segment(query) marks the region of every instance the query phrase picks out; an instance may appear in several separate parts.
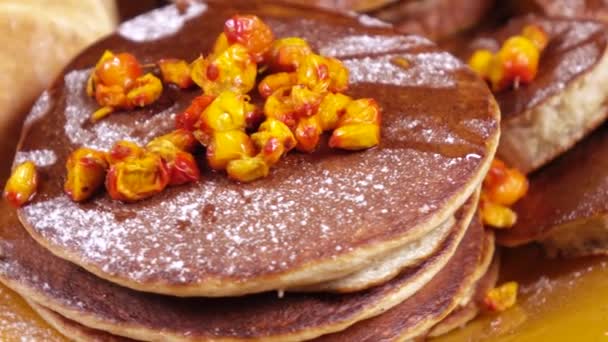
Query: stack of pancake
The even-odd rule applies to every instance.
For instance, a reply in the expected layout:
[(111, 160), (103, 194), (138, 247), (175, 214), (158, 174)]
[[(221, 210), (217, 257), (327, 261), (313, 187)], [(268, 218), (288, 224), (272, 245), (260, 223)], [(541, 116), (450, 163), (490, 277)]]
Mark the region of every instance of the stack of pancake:
[[(373, 20), (298, 7), (243, 0), (226, 4), (219, 2), (193, 3), (182, 11), (173, 6), (161, 8), (122, 24), (116, 33), (87, 49), (70, 64), (49, 90), (43, 93), (27, 117), (14, 164), (30, 159), (37, 164), (41, 181), (34, 201), (15, 212), (2, 203), (0, 218), (0, 281), (24, 296), (49, 323), (74, 340), (262, 340), (275, 341), (318, 340), (357, 341), (400, 340), (444, 333), (470, 319), (478, 311), (477, 301), (497, 279), (493, 233), (484, 230), (476, 213), (480, 185), (495, 154), (500, 134), (499, 109), (488, 87), (467, 66), (423, 37), (400, 35)], [(171, 188), (151, 199), (126, 205), (101, 193), (86, 203), (73, 203), (63, 191), (66, 159), (71, 151), (83, 145), (104, 150), (121, 138), (141, 144), (173, 129), (175, 114), (183, 111), (200, 91), (167, 87), (159, 101), (150, 107), (116, 114), (93, 125), (88, 121), (97, 104), (86, 95), (85, 84), (91, 69), (104, 50), (133, 53), (144, 65), (169, 57), (191, 60), (211, 48), (226, 19), (237, 13), (258, 14), (279, 37), (297, 36), (306, 39), (317, 52), (341, 59), (349, 70), (351, 84), (347, 95), (375, 98), (383, 109), (382, 140), (378, 147), (359, 152), (338, 153), (327, 148), (326, 140), (313, 154), (291, 153), (264, 179), (248, 184), (235, 183), (222, 174), (206, 170), (200, 183)]]

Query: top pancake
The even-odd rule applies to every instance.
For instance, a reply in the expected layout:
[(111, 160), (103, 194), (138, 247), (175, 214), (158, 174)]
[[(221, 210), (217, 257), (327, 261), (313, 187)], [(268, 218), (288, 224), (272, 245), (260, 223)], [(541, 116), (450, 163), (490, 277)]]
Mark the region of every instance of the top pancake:
[[(472, 193), (481, 180), (494, 154), (499, 133), (498, 109), (486, 85), (453, 56), (438, 50), (429, 40), (398, 35), (385, 28), (363, 26), (357, 17), (347, 17), (315, 10), (245, 1), (235, 4), (196, 4), (181, 14), (172, 6), (154, 11), (121, 25), (117, 33), (88, 49), (71, 64), (50, 90), (42, 95), (28, 118), (16, 160), (33, 159), (39, 167), (42, 182), (34, 202), (20, 210), (20, 218), (32, 236), (48, 249), (106, 279), (139, 290), (183, 296), (227, 296), (305, 285), (340, 277), (366, 266), (367, 260), (416, 239), (445, 221)], [(84, 204), (73, 203), (62, 191), (67, 155), (80, 145), (105, 149), (121, 138), (141, 143), (173, 129), (174, 114), (182, 111), (201, 90), (180, 91), (167, 87), (160, 101), (151, 107), (127, 113), (117, 113), (94, 125), (87, 118), (97, 106), (83, 91), (91, 67), (105, 49), (132, 52), (145, 64), (169, 57), (193, 59), (201, 52), (209, 51), (225, 20), (236, 13), (256, 13), (271, 26), (277, 37), (299, 36), (309, 41), (316, 51), (342, 59), (350, 71), (350, 96), (375, 98), (383, 109), (382, 143), (377, 148), (355, 153), (330, 151), (325, 147), (312, 154), (290, 153), (266, 178), (249, 184), (238, 184), (219, 173), (203, 170), (203, 181), (190, 185), (171, 188), (148, 200), (132, 204), (113, 201), (103, 194)], [(406, 70), (389, 61), (399, 55), (411, 62)]]

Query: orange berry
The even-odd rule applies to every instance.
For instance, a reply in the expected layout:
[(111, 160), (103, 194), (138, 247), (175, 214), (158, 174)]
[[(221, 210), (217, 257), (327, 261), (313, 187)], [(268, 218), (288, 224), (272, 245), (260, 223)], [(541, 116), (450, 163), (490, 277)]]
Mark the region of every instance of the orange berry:
[(211, 55), (204, 59), (201, 57), (193, 62), (191, 76), (193, 81), (203, 89), (205, 94), (215, 96), (219, 95), (222, 91), (231, 91), (243, 94), (248, 93), (255, 85), (255, 81), (257, 74), (257, 66), (249, 54), (247, 49), (242, 44), (233, 44), (218, 55)]
[(475, 71), (482, 79), (489, 79), (489, 74), (490, 66), (494, 57), (494, 55), (491, 51), (482, 49), (483, 50), (478, 50), (473, 53), (468, 62), (468, 64), (474, 72)]
[(514, 226), (517, 220), (517, 215), (514, 211), (507, 207), (502, 205), (491, 202), (484, 198), (481, 202), (480, 207), (481, 217), (484, 224), (485, 225), (500, 229), (507, 228)]
[(112, 165), (125, 160), (129, 158), (138, 158), (144, 155), (145, 150), (138, 145), (132, 142), (128, 141), (117, 141), (107, 154), (106, 160)]
[(374, 124), (379, 126), (381, 122), (381, 111), (377, 102), (374, 99), (366, 98), (350, 101), (345, 108), (345, 113), (341, 116), (338, 122), (338, 127), (354, 124), (358, 124), (362, 123), (367, 124)]
[(549, 41), (549, 37), (545, 30), (541, 27), (537, 25), (531, 24), (525, 26), (522, 31), (522, 36), (527, 38), (534, 43), (534, 44), (538, 49), (540, 51), (544, 50), (547, 45)]
[(104, 106), (95, 111), (91, 116), (91, 120), (92, 122), (96, 122), (106, 117), (112, 113), (116, 110), (112, 107), (108, 106)]
[(305, 56), (311, 54), (312, 50), (306, 41), (300, 38), (294, 37), (288, 37), (275, 40), (268, 54), (267, 61), (271, 72), (294, 72), (300, 64), (300, 60)]
[(329, 146), (333, 148), (339, 148), (349, 150), (360, 150), (369, 148), (379, 144), (380, 138), (380, 127), (378, 124), (362, 123), (357, 123), (338, 127), (333, 132), (329, 141)]
[(266, 177), (269, 173), (269, 167), (262, 158), (258, 157), (245, 157), (245, 158), (233, 160), (228, 163), (226, 169), (228, 176), (232, 179), (242, 182), (250, 182), (260, 178)]
[(517, 300), (518, 286), (518, 282), (507, 282), (502, 285), (491, 290), (487, 293), (484, 299), (484, 303), (486, 307), (489, 311), (500, 312), (508, 309), (516, 304)]
[(306, 117), (314, 115), (317, 113), (320, 103), (323, 97), (323, 94), (315, 92), (304, 86), (300, 85), (296, 85), (291, 88), (291, 101), (293, 108), (296, 117)]
[(208, 141), (212, 134), (217, 131), (244, 130), (247, 124), (246, 119), (248, 107), (248, 96), (242, 95), (229, 91), (224, 91), (217, 96), (214, 100), (204, 111), (195, 125), (196, 130), (195, 135), (203, 145), (208, 144)]
[(64, 190), (69, 197), (74, 201), (83, 201), (89, 198), (103, 186), (108, 165), (105, 154), (102, 152), (87, 148), (79, 148), (71, 153), (66, 163), (67, 177), (64, 186)]
[(4, 191), (4, 198), (14, 207), (18, 208), (32, 200), (36, 193), (38, 184), (38, 176), (35, 164), (29, 160), (16, 166), (6, 184)]
[(176, 116), (176, 127), (179, 129), (185, 129), (191, 131), (195, 130), (195, 124), (199, 119), (203, 112), (207, 107), (215, 98), (214, 96), (205, 95), (201, 95), (194, 98), (190, 105), (185, 111), (181, 113)]
[(254, 152), (254, 148), (250, 138), (245, 132), (238, 130), (232, 130), (228, 131), (219, 131), (214, 133), (210, 142), (207, 148), (207, 161), (212, 169), (221, 170), (225, 169), (227, 165), (230, 161), (247, 157), (253, 156)]
[(136, 79), (133, 84), (131, 90), (126, 94), (129, 105), (143, 107), (156, 101), (161, 96), (163, 89), (162, 82), (157, 77), (150, 73), (149, 73)]
[(237, 43), (246, 47), (255, 60), (257, 62), (261, 62), (265, 53), (270, 49), (274, 40), (274, 36), (271, 29), (258, 17), (254, 15), (235, 15), (226, 21), (224, 27), (224, 33), (226, 36), (228, 43), (233, 44)]
[(128, 107), (128, 102), (123, 88), (117, 85), (112, 86), (108, 86), (101, 84), (97, 84), (95, 91), (95, 97), (98, 104), (103, 107), (122, 108)]
[(296, 85), (297, 81), (297, 77), (295, 73), (280, 72), (266, 76), (258, 85), (258, 91), (262, 97), (267, 98), (279, 89)]
[(111, 198), (127, 202), (132, 202), (144, 199), (152, 196), (164, 190), (169, 182), (169, 173), (163, 160), (158, 155), (151, 153), (147, 153), (140, 157), (127, 159), (111, 166), (106, 179), (106, 188)]
[(120, 53), (116, 55), (111, 55), (111, 51), (110, 54), (105, 53), (96, 67), (95, 72), (99, 82), (100, 83), (107, 86), (119, 86), (125, 89), (129, 89), (135, 80), (143, 74), (142, 69), (140, 64), (132, 54), (126, 53)]
[(340, 93), (328, 93), (321, 102), (319, 106), (318, 112), (322, 129), (325, 131), (332, 130), (336, 128), (340, 119), (346, 112), (346, 106), (353, 100), (348, 96), (344, 95)]
[(514, 36), (507, 40), (495, 57), (495, 61), (490, 68), (490, 79), (494, 91), (504, 90), (512, 85), (516, 87), (522, 84), (528, 84), (535, 78), (538, 70), (539, 57), (540, 55), (539, 50), (533, 42), (526, 38), (521, 36)]
[(268, 118), (260, 127), (258, 131), (251, 136), (252, 141), (258, 150), (260, 155), (268, 165), (273, 165), (278, 162), (281, 157), (296, 146), (297, 142), (292, 132), (285, 124), (278, 120), (270, 118)]
[(529, 183), (525, 175), (516, 169), (506, 167), (503, 162), (495, 159), (483, 183), (483, 191), (489, 201), (498, 204), (506, 206), (511, 206), (525, 195), (529, 187)]
[(295, 131), (295, 137), (297, 142), (296, 149), (302, 152), (310, 153), (314, 151), (318, 145), (320, 140), (320, 137), (323, 131), (322, 131), (318, 115), (312, 115), (314, 116), (304, 117), (300, 118), (297, 124)]
[(164, 82), (172, 83), (183, 89), (190, 87), (193, 83), (190, 75), (191, 71), (190, 65), (186, 61), (177, 59), (161, 59), (158, 63), (161, 73)]
[(281, 88), (268, 97), (264, 105), (264, 113), (266, 117), (276, 119), (284, 123), (291, 129), (295, 129), (297, 119), (291, 95), (291, 88)]
[(194, 136), (190, 131), (183, 129), (177, 129), (169, 133), (155, 138), (149, 142), (147, 146), (153, 145), (161, 141), (168, 141), (180, 150), (188, 152), (193, 152), (197, 145), (197, 142)]

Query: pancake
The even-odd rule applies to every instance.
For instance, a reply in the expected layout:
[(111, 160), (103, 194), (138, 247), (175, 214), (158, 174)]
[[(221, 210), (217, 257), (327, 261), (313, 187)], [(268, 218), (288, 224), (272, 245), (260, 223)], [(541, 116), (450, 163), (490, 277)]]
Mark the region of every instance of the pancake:
[(131, 342), (135, 340), (110, 334), (106, 332), (89, 328), (68, 319), (40, 305), (33, 302), (28, 302), (32, 309), (37, 313), (50, 325), (66, 337), (75, 342)]
[[(203, 300), (171, 298), (132, 291), (101, 280), (69, 263), (52, 256), (29, 238), (17, 224), (13, 213), (6, 213), (13, 225), (7, 225), (4, 221), (2, 227), (4, 257), (0, 263), (1, 279), (30, 300), (44, 305), (76, 321), (100, 328), (119, 328), (139, 336), (131, 336), (141, 339), (171, 339), (184, 340), (202, 338), (196, 331), (207, 330), (217, 333), (219, 321), (225, 321), (224, 331), (230, 331), (232, 340), (244, 339), (245, 335), (247, 339), (261, 338), (251, 333), (269, 329), (269, 325), (286, 330), (303, 321), (308, 320), (314, 325), (324, 315), (321, 302), (336, 311), (335, 315), (349, 315), (351, 310), (357, 310), (357, 306), (352, 306), (356, 300), (361, 305), (374, 295), (374, 290), (354, 295), (318, 295), (317, 301), (309, 300), (304, 307), (294, 308), (294, 294), (287, 294), (283, 300), (271, 295), (263, 299), (258, 295), (249, 298), (258, 297), (256, 314), (252, 313), (246, 302), (248, 297), (240, 298), (241, 304), (234, 303), (239, 298), (226, 300), (214, 299)], [(420, 291), (398, 306), (408, 305), (412, 319), (407, 321), (416, 326), (420, 322), (419, 318), (428, 317), (431, 308), (443, 309), (443, 305), (454, 292), (463, 292), (467, 282), (473, 283), (475, 270), (483, 251), (483, 230), (478, 220), (474, 220), (454, 256), (444, 268)], [(143, 335), (143, 331), (136, 332), (132, 321), (147, 319), (151, 320), (146, 324), (160, 323), (153, 335)], [(206, 317), (187, 329), (183, 325), (199, 311), (211, 311)], [(41, 261), (40, 256), (46, 256), (46, 265), (38, 265), (38, 270), (34, 270), (32, 260), (23, 260), (24, 254)], [(269, 304), (278, 302), (283, 309), (279, 317), (271, 317)], [(182, 329), (187, 330), (186, 336), (174, 336), (171, 331), (173, 325), (182, 325)], [(235, 316), (253, 315), (244, 327)], [(296, 337), (283, 335), (274, 340), (287, 341)], [(394, 281), (378, 288), (397, 286)], [(110, 311), (113, 316), (111, 325), (107, 316)], [(58, 302), (70, 307), (57, 306)], [(180, 312), (173, 310), (182, 305)], [(226, 305), (234, 307), (226, 311)], [(217, 335), (212, 337), (221, 340)], [(101, 316), (106, 318), (100, 322)], [(15, 257), (23, 259), (18, 261)]]
[[(437, 49), (432, 43), (420, 37), (396, 35), (392, 30), (362, 25), (356, 18), (294, 6), (272, 5), (254, 1), (241, 1), (229, 4), (217, 3), (191, 5), (182, 15), (172, 6), (161, 8), (122, 24), (117, 33), (99, 42), (75, 59), (49, 91), (43, 94), (27, 120), (18, 153), (18, 159), (35, 159), (43, 181), (33, 202), (20, 210), (19, 215), (29, 234), (52, 253), (81, 266), (100, 277), (136, 290), (181, 296), (231, 296), (308, 285), (343, 277), (369, 265), (370, 261), (418, 239), (450, 217), (478, 187), (492, 160), (499, 136), (499, 111), (486, 85), (454, 57)], [(192, 60), (202, 51), (209, 51), (225, 19), (237, 12), (257, 14), (272, 27), (277, 37), (298, 35), (309, 41), (316, 51), (341, 58), (349, 69), (352, 84), (347, 95), (375, 98), (383, 109), (382, 141), (379, 147), (355, 153), (329, 151), (325, 143), (315, 154), (291, 153), (264, 179), (248, 184), (238, 184), (227, 179), (225, 175), (204, 170), (202, 182), (169, 189), (151, 199), (132, 204), (113, 201), (104, 193), (85, 204), (73, 203), (63, 192), (64, 165), (69, 152), (83, 144), (95, 148), (109, 148), (115, 140), (126, 139), (142, 143), (173, 128), (173, 114), (182, 111), (199, 90), (181, 91), (169, 87), (155, 105), (127, 113), (117, 113), (94, 125), (87, 120), (97, 104), (83, 92), (89, 69), (105, 49), (132, 52), (146, 64), (167, 56)], [(407, 70), (389, 61), (400, 55), (411, 62)]]
[(595, 19), (604, 21), (608, 21), (608, 3), (604, 0), (511, 0), (511, 8), (517, 13), (526, 13), (533, 12), (549, 16)]
[(441, 251), (442, 258), (436, 258), (433, 268), (437, 270), (443, 267), (451, 257), (459, 244), (476, 211), (479, 200), (479, 190), (466, 203), (457, 214), (461, 219), (457, 220), (454, 216), (439, 227), (419, 240), (411, 243), (404, 247), (390, 253), (379, 260), (372, 261), (372, 265), (359, 271), (340, 279), (296, 289), (301, 292), (338, 292), (345, 293), (359, 291), (385, 283), (396, 276), (407, 267), (412, 267), (416, 264), (425, 263), (424, 259), (431, 257)]
[(510, 165), (526, 173), (537, 169), (567, 150), (605, 120), (607, 111), (603, 110), (608, 100), (608, 56), (606, 52), (608, 35), (608, 28), (604, 24), (594, 21), (557, 18), (552, 19), (533, 16), (514, 18), (503, 28), (493, 34), (481, 34), (458, 55), (467, 61), (475, 49), (484, 48), (496, 51), (505, 39), (521, 32), (522, 27), (529, 24), (538, 24), (549, 34), (550, 43), (542, 53), (537, 76), (532, 83), (518, 88), (499, 92), (496, 96), (502, 115), (502, 134), (498, 152), (498, 156)]
[[(425, 288), (404, 302), (381, 315), (358, 323), (344, 331), (334, 334), (321, 337), (318, 341), (404, 341), (421, 335), (448, 315), (458, 304), (469, 288), (474, 285), (474, 275), (483, 252), (484, 229), (477, 218), (471, 224), (459, 248), (454, 257), (446, 266)], [(477, 234), (479, 239), (474, 243), (470, 238), (472, 234)], [(458, 260), (464, 264), (454, 264)], [(465, 252), (467, 246), (472, 249)]]
[(511, 229), (497, 232), (498, 243), (511, 247), (522, 245), (535, 241), (542, 242), (551, 256), (574, 256), (604, 254), (608, 252), (607, 226), (608, 204), (608, 162), (606, 158), (608, 151), (608, 126), (604, 125), (589, 137), (559, 158), (530, 177), (530, 187), (527, 195), (513, 207), (518, 215), (518, 223)]
[[(349, 294), (300, 294), (288, 293), (281, 299), (274, 292), (234, 298), (178, 298), (139, 292), (100, 279), (73, 264), (54, 256), (33, 241), (19, 224), (15, 213), (2, 202), (0, 210), (1, 230), (0, 246), (3, 256), (0, 260), (0, 280), (21, 295), (69, 319), (89, 327), (136, 339), (151, 340), (167, 339), (182, 340), (210, 339), (219, 340), (235, 340), (287, 341), (307, 339), (342, 330), (357, 322), (380, 314), (425, 290), (418, 291), (425, 284), (418, 279), (427, 271), (435, 259), (430, 257), (423, 263), (407, 269), (391, 281), (371, 289)], [(472, 223), (450, 262), (423, 288), (433, 289), (432, 302), (440, 307), (438, 297), (447, 300), (447, 296), (473, 273), (483, 247), (483, 231), (478, 223)]]
[(443, 39), (473, 27), (485, 18), (493, 7), (495, 0), (407, 0), (403, 1), (398, 1), (369, 13), (371, 15), (380, 19), (394, 24), (396, 29), (403, 33), (412, 34), (419, 34), (435, 40)]
[(388, 4), (393, 3), (400, 0), (284, 0), (285, 2), (298, 4), (311, 6), (315, 6), (324, 8), (332, 10), (355, 11), (363, 12), (372, 10), (380, 8)]
[[(456, 220), (452, 217), (420, 239), (412, 242), (401, 248), (388, 254), (379, 260), (373, 261), (370, 266), (342, 278), (318, 284), (314, 284), (307, 287), (292, 289), (296, 291), (307, 292), (321, 291), (352, 292), (359, 291), (385, 282), (399, 274), (401, 270), (418, 262), (429, 256), (438, 249), (443, 241), (450, 234), (463, 235), (468, 225), (456, 225)], [(458, 245), (460, 239), (452, 239), (454, 246)], [(477, 208), (472, 208), (473, 213)]]
[(474, 287), (474, 296), (470, 298), (466, 304), (459, 307), (445, 318), (430, 331), (426, 336), (429, 337), (437, 337), (448, 333), (453, 330), (464, 326), (478, 315), (482, 309), (483, 301), (487, 293), (496, 286), (498, 278), (500, 266), (500, 259), (498, 254), (496, 254), (486, 269), (486, 271), (476, 283)]

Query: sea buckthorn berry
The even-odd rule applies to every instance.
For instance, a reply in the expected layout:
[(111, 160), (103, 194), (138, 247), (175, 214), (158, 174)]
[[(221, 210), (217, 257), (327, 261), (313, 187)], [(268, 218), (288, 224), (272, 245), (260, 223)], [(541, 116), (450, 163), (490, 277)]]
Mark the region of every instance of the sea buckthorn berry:
[(379, 144), (380, 138), (380, 127), (378, 124), (362, 123), (352, 124), (338, 127), (333, 131), (329, 141), (329, 146), (333, 148), (339, 148), (349, 150), (360, 150), (370, 148)]
[(318, 112), (322, 129), (325, 131), (334, 129), (337, 127), (339, 120), (346, 112), (346, 107), (352, 100), (350, 97), (340, 93), (328, 93), (321, 102), (319, 106)]
[(169, 182), (169, 174), (165, 164), (161, 157), (152, 153), (147, 153), (142, 156), (137, 158), (129, 158), (111, 166), (106, 179), (106, 188), (111, 198), (117, 200), (128, 202), (132, 202), (144, 199), (152, 196), (164, 190)]
[(112, 113), (116, 110), (112, 107), (108, 106), (104, 106), (95, 111), (91, 116), (91, 120), (92, 122), (96, 122), (106, 117)]
[(198, 181), (200, 178), (200, 171), (197, 163), (193, 155), (187, 152), (181, 151), (177, 151), (173, 160), (167, 163), (167, 167), (169, 172), (169, 185), (179, 185)]
[(188, 88), (193, 85), (193, 82), (190, 75), (191, 71), (190, 65), (186, 61), (177, 59), (161, 59), (158, 63), (161, 73), (163, 81), (167, 83), (172, 83), (176, 85), (180, 88), (184, 89)]
[(101, 57), (98, 61), (95, 67), (91, 73), (87, 81), (86, 88), (87, 93), (90, 97), (94, 97), (97, 83), (99, 82), (96, 70), (101, 69), (101, 65), (105, 62), (114, 58), (115, 56), (111, 51), (105, 50)]
[(297, 142), (296, 149), (302, 152), (310, 153), (314, 151), (318, 145), (320, 140), (320, 137), (323, 131), (322, 131), (318, 115), (315, 115), (307, 117), (303, 117), (299, 119), (295, 130), (295, 137)]
[(4, 191), (4, 197), (13, 207), (17, 208), (21, 207), (33, 199), (36, 193), (38, 184), (38, 176), (35, 164), (29, 160), (20, 164), (13, 170), (11, 175), (6, 184)]
[(239, 44), (234, 44), (218, 55), (211, 55), (204, 59), (200, 58), (193, 62), (192, 72), (191, 76), (194, 82), (202, 88), (205, 94), (216, 96), (225, 91), (231, 91), (243, 94), (248, 93), (255, 85), (255, 81), (257, 74), (257, 66), (244, 46)]
[(534, 44), (540, 51), (544, 50), (547, 45), (548, 45), (549, 39), (548, 35), (544, 29), (537, 25), (531, 24), (525, 26), (522, 30), (522, 36), (527, 38), (534, 43)]
[(291, 88), (291, 99), (293, 107), (294, 112), (297, 117), (306, 117), (314, 115), (317, 113), (320, 103), (323, 97), (323, 93), (315, 92), (304, 86), (301, 85), (297, 85)]
[(511, 206), (525, 195), (529, 187), (529, 183), (525, 175), (518, 170), (513, 168), (508, 168), (502, 161), (495, 159), (484, 181), (483, 191), (488, 200), (494, 203), (506, 206)]
[(234, 130), (244, 130), (246, 126), (246, 105), (248, 102), (248, 96), (239, 94), (229, 91), (225, 91), (220, 94), (203, 112), (199, 120), (194, 126), (197, 130), (195, 135), (200, 141), (204, 145), (208, 144), (209, 139), (214, 132)]
[(79, 148), (71, 153), (66, 163), (67, 177), (64, 186), (64, 190), (69, 197), (74, 201), (83, 201), (89, 198), (103, 186), (108, 166), (105, 154), (102, 152), (87, 148)]
[(105, 52), (95, 69), (95, 73), (97, 77), (98, 82), (107, 86), (119, 86), (125, 89), (129, 89), (135, 80), (143, 74), (141, 66), (133, 54), (126, 53), (120, 53), (116, 55), (110, 55)]
[(191, 131), (195, 130), (195, 124), (199, 119), (203, 112), (207, 107), (215, 98), (214, 96), (204, 95), (200, 95), (194, 99), (186, 110), (176, 116), (176, 127), (179, 129), (183, 129)]
[(297, 84), (297, 77), (295, 73), (279, 72), (280, 73), (271, 74), (267, 76), (259, 83), (258, 88), (259, 93), (262, 97), (267, 98), (279, 89), (287, 87), (291, 87)]
[(217, 38), (212, 49), (211, 55), (217, 55), (221, 53), (227, 49), (230, 45), (227, 38), (226, 34), (222, 32)]
[(510, 308), (516, 304), (517, 300), (518, 286), (518, 282), (507, 282), (502, 285), (491, 290), (487, 293), (484, 299), (484, 303), (487, 310), (494, 312), (499, 312), (504, 311)]
[(155, 76), (149, 73), (141, 77), (140, 77), (135, 80), (131, 89), (127, 94), (128, 103), (132, 106), (136, 106), (143, 107), (156, 101), (161, 96), (163, 89), (162, 82)]
[(267, 62), (271, 72), (293, 72), (298, 68), (300, 61), (303, 57), (312, 53), (312, 50), (306, 41), (300, 38), (294, 37), (276, 39), (273, 43), (268, 55)]
[(330, 77), (328, 58), (315, 54), (309, 54), (302, 58), (300, 65), (296, 71), (298, 84), (304, 85), (316, 91), (323, 92), (327, 91), (331, 82)]
[(193, 152), (197, 146), (197, 142), (194, 136), (190, 131), (183, 129), (177, 129), (169, 133), (155, 138), (149, 142), (147, 146), (151, 146), (160, 142), (164, 141), (168, 141), (180, 150), (188, 152)]
[(503, 228), (509, 228), (515, 225), (517, 219), (517, 215), (514, 211), (507, 207), (502, 205), (491, 202), (487, 200), (482, 200), (481, 203), (481, 208), (480, 208), (482, 220), (485, 225), (500, 229)]
[(256, 62), (261, 62), (265, 54), (270, 48), (274, 40), (274, 36), (271, 29), (258, 17), (254, 15), (235, 15), (226, 21), (224, 27), (224, 33), (226, 36), (228, 43), (233, 44), (237, 43), (245, 46), (254, 58)]
[(296, 146), (297, 142), (292, 132), (285, 124), (278, 120), (269, 118), (262, 124), (256, 133), (252, 134), (251, 138), (254, 144), (259, 151), (259, 154), (268, 165), (273, 165), (278, 162), (281, 157)]
[(254, 148), (250, 138), (244, 131), (237, 130), (214, 132), (206, 153), (208, 163), (213, 169), (220, 170), (224, 170), (230, 161), (252, 156), (254, 153)]
[(228, 163), (226, 169), (228, 176), (232, 179), (242, 182), (250, 182), (260, 178), (266, 177), (269, 173), (269, 167), (263, 159), (259, 157), (245, 157), (245, 158), (233, 160)]
[(130, 158), (139, 158), (143, 156), (146, 151), (138, 145), (132, 142), (123, 140), (116, 143), (114, 145), (107, 154), (107, 161), (112, 165), (123, 161)]
[(97, 84), (95, 92), (95, 97), (98, 104), (105, 107), (123, 108), (128, 106), (127, 98), (123, 88), (117, 85), (111, 86), (106, 86), (102, 84)]
[(247, 102), (245, 104), (245, 113), (246, 131), (255, 131), (264, 120), (265, 116), (263, 110), (251, 103)]
[(381, 122), (381, 111), (379, 105), (374, 99), (364, 98), (350, 101), (346, 107), (345, 112), (340, 118), (338, 122), (338, 127), (355, 124), (374, 124), (379, 126)]
[(333, 58), (329, 57), (328, 59), (327, 57), (330, 76), (330, 82), (328, 90), (332, 92), (342, 92), (348, 90), (349, 73), (347, 68), (343, 64), (340, 60)]
[(297, 119), (291, 96), (291, 88), (281, 88), (268, 97), (264, 105), (264, 113), (266, 117), (276, 119), (284, 123), (291, 129), (294, 130), (297, 123)]
[(503, 45), (495, 57), (499, 66), (502, 68), (502, 73), (498, 73), (501, 77), (492, 77), (493, 73), (490, 73), (493, 90), (498, 91), (505, 89), (512, 85), (517, 87), (521, 84), (528, 84), (534, 79), (537, 73), (540, 54), (538, 49), (534, 43), (525, 37), (519, 36), (515, 36), (508, 39)]
[(495, 55), (489, 50), (482, 49), (474, 52), (470, 59), (469, 58), (468, 64), (471, 68), (474, 71), (482, 78), (489, 79), (489, 74), (490, 66)]

